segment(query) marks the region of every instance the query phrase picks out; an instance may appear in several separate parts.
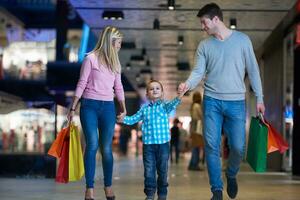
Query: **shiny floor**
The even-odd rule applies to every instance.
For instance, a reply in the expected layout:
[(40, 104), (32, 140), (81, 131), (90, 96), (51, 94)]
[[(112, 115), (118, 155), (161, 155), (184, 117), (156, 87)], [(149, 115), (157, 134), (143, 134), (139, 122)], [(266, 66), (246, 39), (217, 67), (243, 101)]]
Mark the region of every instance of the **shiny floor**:
[[(239, 193), (236, 199), (241, 200), (300, 200), (300, 177), (293, 177), (288, 173), (272, 173), (256, 174), (251, 171), (245, 162), (238, 177), (239, 187)], [(0, 200), (59, 200), (82, 200), (84, 191), (84, 181), (66, 184), (56, 184), (53, 179), (35, 178), (23, 178), (14, 179), (0, 178)], [(208, 181), (207, 171), (187, 171), (188, 157), (181, 159), (178, 165), (174, 164), (170, 165), (169, 176), (169, 191), (168, 200), (209, 200), (211, 196)], [(113, 184), (114, 190), (118, 200), (142, 200), (145, 198), (143, 192), (143, 167), (141, 158), (129, 157), (120, 157), (115, 159), (114, 177)], [(96, 200), (105, 200), (104, 196), (102, 180), (102, 171), (99, 165), (96, 172), (96, 185), (95, 189), (96, 195)], [(229, 199), (225, 191), (224, 193), (224, 200)]]

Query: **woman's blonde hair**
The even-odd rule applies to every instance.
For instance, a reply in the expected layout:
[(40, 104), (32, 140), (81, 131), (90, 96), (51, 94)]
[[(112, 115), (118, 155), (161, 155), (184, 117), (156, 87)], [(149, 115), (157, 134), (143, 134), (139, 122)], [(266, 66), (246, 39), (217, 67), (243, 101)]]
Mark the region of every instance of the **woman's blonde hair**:
[(119, 59), (118, 53), (114, 47), (113, 48), (113, 44), (117, 39), (121, 39), (124, 37), (123, 36), (117, 28), (111, 26), (107, 26), (103, 30), (95, 47), (94, 48), (89, 54), (94, 53), (98, 56), (98, 61), (102, 62), (102, 63), (107, 65), (107, 66), (112, 72), (116, 73), (120, 73), (121, 71), (121, 65)]
[(202, 105), (202, 96), (200, 92), (199, 91), (195, 91), (192, 98), (193, 101), (191, 106), (190, 109), (191, 113), (192, 112), (194, 104), (197, 103), (201, 105)]

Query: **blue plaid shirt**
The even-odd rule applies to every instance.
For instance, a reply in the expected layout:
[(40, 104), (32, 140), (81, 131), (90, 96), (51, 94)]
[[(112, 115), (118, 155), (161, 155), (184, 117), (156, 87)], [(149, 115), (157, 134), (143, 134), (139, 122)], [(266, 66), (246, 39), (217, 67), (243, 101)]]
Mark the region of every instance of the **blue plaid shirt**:
[(142, 106), (138, 112), (132, 116), (126, 116), (123, 122), (124, 124), (131, 125), (136, 123), (142, 120), (143, 121), (141, 129), (143, 134), (142, 135), (142, 139), (144, 144), (162, 144), (170, 141), (170, 136), (168, 114), (178, 106), (181, 102), (179, 98), (174, 98), (171, 102), (167, 102), (160, 100), (153, 103), (149, 103), (148, 105)]

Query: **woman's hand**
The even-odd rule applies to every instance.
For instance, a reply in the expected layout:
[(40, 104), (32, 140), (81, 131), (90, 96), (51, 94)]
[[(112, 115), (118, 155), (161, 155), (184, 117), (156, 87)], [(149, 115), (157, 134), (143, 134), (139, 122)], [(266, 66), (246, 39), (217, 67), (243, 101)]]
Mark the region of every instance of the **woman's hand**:
[(71, 123), (75, 114), (75, 110), (69, 110), (68, 114), (67, 115), (68, 122)]
[(127, 113), (126, 111), (122, 112), (117, 116), (117, 122), (122, 123), (123, 122), (125, 117)]

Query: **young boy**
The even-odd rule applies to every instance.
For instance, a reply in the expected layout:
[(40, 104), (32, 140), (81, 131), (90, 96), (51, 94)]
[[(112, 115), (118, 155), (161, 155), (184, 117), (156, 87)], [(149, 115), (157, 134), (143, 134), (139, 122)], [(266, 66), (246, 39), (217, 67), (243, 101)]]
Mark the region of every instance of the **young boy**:
[[(149, 104), (144, 106), (133, 116), (127, 116), (123, 119), (118, 116), (118, 121), (130, 125), (134, 124), (140, 121), (143, 121), (142, 126), (143, 153), (144, 173), (144, 193), (147, 195), (146, 200), (153, 200), (157, 189), (158, 200), (167, 200), (167, 191), (168, 183), (167, 179), (168, 175), (168, 164), (170, 149), (169, 145), (170, 137), (168, 114), (177, 107), (180, 103), (182, 95), (180, 95), (169, 102), (165, 102), (163, 99), (163, 86), (159, 81), (153, 80), (147, 85), (146, 94), (150, 102)], [(158, 177), (156, 182), (156, 172)]]

